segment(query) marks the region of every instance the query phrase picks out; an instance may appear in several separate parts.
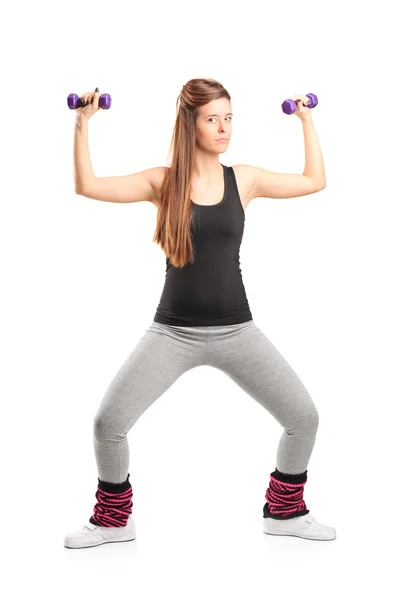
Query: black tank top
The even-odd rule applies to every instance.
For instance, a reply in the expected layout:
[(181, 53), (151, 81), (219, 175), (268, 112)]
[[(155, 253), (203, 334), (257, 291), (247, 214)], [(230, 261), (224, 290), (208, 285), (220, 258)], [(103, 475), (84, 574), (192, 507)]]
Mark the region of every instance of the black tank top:
[(179, 326), (205, 326), (238, 324), (251, 320), (252, 316), (242, 279), (239, 256), (240, 247), (243, 235), (245, 218), (233, 168), (222, 165), (224, 174), (224, 196), (218, 204), (204, 206), (192, 202), (192, 227), (195, 262), (186, 264), (183, 268), (175, 268), (166, 256), (166, 272), (164, 286), (158, 307), (154, 316), (154, 322)]

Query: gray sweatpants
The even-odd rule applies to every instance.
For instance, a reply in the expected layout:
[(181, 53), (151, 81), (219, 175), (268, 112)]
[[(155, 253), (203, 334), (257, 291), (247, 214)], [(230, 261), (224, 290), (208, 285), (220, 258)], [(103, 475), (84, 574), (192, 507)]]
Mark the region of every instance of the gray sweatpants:
[(284, 428), (278, 445), (276, 463), (271, 465), (272, 471), (275, 467), (284, 474), (301, 474), (306, 470), (314, 446), (319, 419), (317, 410), (309, 394), (297, 375), (279, 352), (258, 327), (252, 320), (240, 324), (211, 326), (174, 326), (153, 322), (144, 334), (114, 377), (106, 391), (94, 419), (93, 438), (99, 480), (115, 483), (126, 481), (129, 467), (129, 450), (127, 434), (139, 417), (186, 371), (201, 365), (212, 366), (224, 372), (248, 394), (263, 406)]

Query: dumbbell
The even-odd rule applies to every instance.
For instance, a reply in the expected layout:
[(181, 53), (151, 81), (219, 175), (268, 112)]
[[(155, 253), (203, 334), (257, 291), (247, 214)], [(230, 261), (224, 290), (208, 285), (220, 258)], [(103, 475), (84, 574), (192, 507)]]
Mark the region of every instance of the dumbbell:
[[(68, 95), (67, 102), (69, 108), (74, 110), (85, 105), (77, 94), (72, 93)], [(99, 95), (99, 107), (106, 110), (111, 107), (111, 96), (106, 93)]]
[[(290, 99), (286, 99), (282, 104), (282, 110), (284, 113), (289, 115), (294, 113), (297, 109), (297, 101)], [(306, 106), (311, 109), (315, 107), (318, 103), (318, 97), (314, 94), (310, 93), (306, 95), (308, 99)]]

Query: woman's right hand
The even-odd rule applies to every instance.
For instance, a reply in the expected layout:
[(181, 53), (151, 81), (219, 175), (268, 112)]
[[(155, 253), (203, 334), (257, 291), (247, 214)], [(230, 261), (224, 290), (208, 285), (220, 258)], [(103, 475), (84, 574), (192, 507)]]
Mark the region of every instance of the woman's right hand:
[(76, 108), (77, 113), (84, 116), (89, 119), (94, 114), (100, 109), (99, 104), (99, 98), (100, 94), (98, 90), (94, 92), (88, 92), (79, 97), (86, 105)]

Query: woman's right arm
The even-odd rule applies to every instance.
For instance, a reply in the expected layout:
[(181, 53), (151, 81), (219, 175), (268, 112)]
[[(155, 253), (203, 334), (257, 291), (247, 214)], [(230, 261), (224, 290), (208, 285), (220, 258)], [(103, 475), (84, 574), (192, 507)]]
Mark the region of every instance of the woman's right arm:
[(80, 191), (84, 189), (96, 178), (92, 168), (88, 144), (88, 127), (89, 119), (82, 114), (77, 113), (75, 122), (74, 143), (74, 169), (75, 189), (76, 193), (80, 194)]
[(158, 193), (161, 187), (167, 167), (155, 167), (132, 174), (123, 176), (103, 177), (96, 177), (92, 169), (88, 141), (88, 126), (89, 118), (85, 117), (83, 113), (76, 113), (74, 144), (74, 166), (75, 192), (79, 195), (98, 200), (112, 202), (128, 202), (151, 201), (157, 208), (158, 198)]

